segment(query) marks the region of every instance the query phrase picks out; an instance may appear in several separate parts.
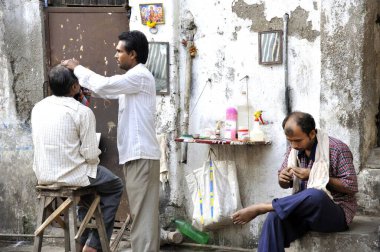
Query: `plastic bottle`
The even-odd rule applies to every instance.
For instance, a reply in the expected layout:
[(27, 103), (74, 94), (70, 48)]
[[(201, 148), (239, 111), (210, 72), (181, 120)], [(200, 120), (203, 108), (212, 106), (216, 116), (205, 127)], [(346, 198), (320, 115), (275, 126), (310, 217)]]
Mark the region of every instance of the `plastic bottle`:
[(250, 134), (250, 137), (251, 141), (256, 142), (261, 142), (265, 141), (265, 135), (263, 131), (261, 130), (260, 126), (260, 122), (255, 120), (253, 123), (253, 128)]
[(237, 126), (239, 128), (245, 128), (250, 129), (252, 125), (249, 124), (250, 114), (250, 113), (252, 110), (249, 104), (246, 91), (242, 91), (238, 101), (237, 104), (238, 117)]
[(236, 140), (236, 136), (237, 122), (238, 113), (235, 107), (228, 107), (226, 111), (226, 118), (225, 125), (224, 138), (234, 140)]
[(209, 236), (207, 233), (199, 231), (190, 224), (182, 220), (175, 220), (174, 223), (175, 223), (178, 230), (184, 235), (190, 238), (196, 242), (200, 244), (207, 244), (208, 240), (209, 240)]

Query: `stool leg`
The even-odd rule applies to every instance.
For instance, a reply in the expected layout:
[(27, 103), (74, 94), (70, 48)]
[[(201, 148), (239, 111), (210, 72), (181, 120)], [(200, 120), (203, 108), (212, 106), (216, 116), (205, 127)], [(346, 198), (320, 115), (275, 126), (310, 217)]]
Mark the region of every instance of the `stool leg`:
[[(110, 252), (109, 241), (107, 237), (107, 236), (104, 223), (103, 218), (100, 207), (100, 205), (98, 205), (94, 213), (95, 216), (96, 224), (100, 240), (102, 248), (102, 252)], [(99, 197), (98, 195), (97, 197)]]
[[(46, 197), (42, 196), (40, 199), (38, 215), (37, 216), (37, 229), (42, 224), (45, 217), (45, 211), (46, 213), (45, 206)], [(40, 235), (34, 237), (34, 243), (33, 252), (39, 252), (41, 251), (43, 236), (43, 230)]]
[(72, 205), (69, 207), (68, 212), (69, 224), (69, 228), (70, 244), (71, 252), (76, 252), (76, 243), (75, 236), (77, 227), (76, 212), (76, 204), (75, 200), (72, 201), (74, 201)]
[(64, 220), (65, 224), (64, 231), (65, 247), (65, 252), (69, 252), (70, 250), (70, 233), (69, 229), (70, 225), (69, 220), (69, 212), (67, 208), (64, 213)]

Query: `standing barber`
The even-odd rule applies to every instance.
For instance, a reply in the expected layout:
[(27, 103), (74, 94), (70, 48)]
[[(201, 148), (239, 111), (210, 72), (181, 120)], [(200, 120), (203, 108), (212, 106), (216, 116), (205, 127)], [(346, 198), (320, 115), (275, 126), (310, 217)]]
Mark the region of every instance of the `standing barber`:
[(74, 74), (78, 77), (80, 84), (97, 94), (109, 98), (117, 98), (119, 102), (117, 141), (119, 156), (119, 163), (124, 165), (123, 167), (125, 176), (127, 193), (132, 217), (131, 238), (133, 252), (154, 252), (159, 251), (160, 228), (159, 223), (159, 166), (160, 152), (155, 129), (156, 97), (155, 81), (153, 75), (144, 65), (147, 60), (149, 50), (147, 38), (144, 34), (138, 31), (122, 32), (117, 45), (115, 57), (120, 68), (126, 70), (125, 74), (106, 77), (98, 74), (80, 65), (78, 61), (74, 59), (65, 60), (61, 63), (68, 68), (74, 70)]

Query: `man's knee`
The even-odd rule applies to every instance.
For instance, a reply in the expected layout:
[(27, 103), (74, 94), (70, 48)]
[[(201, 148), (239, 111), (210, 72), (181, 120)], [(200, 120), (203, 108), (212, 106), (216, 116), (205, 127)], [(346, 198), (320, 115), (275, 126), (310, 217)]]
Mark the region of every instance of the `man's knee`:
[(279, 216), (278, 215), (276, 212), (272, 211), (273, 212), (269, 212), (266, 218), (265, 222), (270, 223), (274, 223), (280, 220)]
[(124, 184), (121, 178), (119, 177), (117, 177), (117, 179), (115, 183), (117, 188), (118, 192), (122, 193), (124, 190)]
[(307, 188), (304, 192), (307, 196), (305, 200), (306, 200), (308, 204), (312, 205), (319, 206), (326, 200), (330, 200), (329, 199), (325, 192), (321, 190), (312, 188), (308, 189)]

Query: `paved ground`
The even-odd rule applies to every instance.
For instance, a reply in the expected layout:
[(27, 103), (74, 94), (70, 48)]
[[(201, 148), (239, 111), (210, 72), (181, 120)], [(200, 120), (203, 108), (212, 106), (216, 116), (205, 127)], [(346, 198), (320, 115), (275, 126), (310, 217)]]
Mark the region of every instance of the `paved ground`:
[[(236, 250), (212, 248), (202, 248), (187, 246), (179, 246), (175, 247), (167, 245), (162, 246), (160, 252), (190, 252), (194, 251), (201, 252), (220, 252), (243, 251), (249, 251), (241, 249)], [(31, 252), (33, 248), (33, 244), (29, 241), (9, 242), (4, 241), (0, 241), (0, 252)], [(64, 252), (63, 244), (45, 244), (45, 242), (41, 252)], [(121, 241), (119, 247), (118, 252), (133, 252), (128, 246), (128, 242)], [(255, 251), (254, 249), (250, 251)]]
[[(227, 252), (256, 251), (254, 250), (250, 250), (237, 248), (235, 249), (224, 248), (220, 246), (206, 245), (209, 247), (199, 247), (203, 245), (201, 245), (190, 243), (186, 240), (179, 246), (175, 246), (167, 245), (161, 246), (160, 252), (190, 252), (194, 251), (203, 252)], [(0, 252), (31, 252), (33, 249), (33, 236), (28, 238), (21, 236), (20, 237), (0, 235)], [(42, 245), (42, 252), (64, 252), (64, 247), (63, 230), (59, 228), (52, 227), (50, 226), (47, 230), (47, 235), (51, 237), (62, 237), (53, 239), (44, 237)], [(128, 228), (124, 234), (122, 239), (119, 244), (117, 252), (132, 252), (130, 245)], [(112, 241), (116, 235), (115, 231), (111, 239)]]

